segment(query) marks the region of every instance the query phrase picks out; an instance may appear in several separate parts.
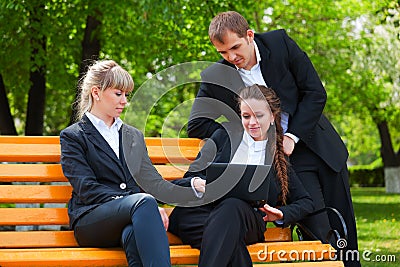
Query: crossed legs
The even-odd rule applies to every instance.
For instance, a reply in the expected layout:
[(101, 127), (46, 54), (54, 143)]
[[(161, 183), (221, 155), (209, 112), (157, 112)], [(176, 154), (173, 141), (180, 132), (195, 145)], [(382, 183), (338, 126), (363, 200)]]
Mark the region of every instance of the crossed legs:
[(170, 259), (168, 238), (159, 213), (157, 203), (151, 195), (142, 193), (138, 193), (115, 200), (100, 205), (78, 220), (74, 228), (75, 238), (81, 246), (110, 247), (123, 246), (129, 266), (141, 267), (142, 266), (152, 266), (157, 267), (170, 266)]

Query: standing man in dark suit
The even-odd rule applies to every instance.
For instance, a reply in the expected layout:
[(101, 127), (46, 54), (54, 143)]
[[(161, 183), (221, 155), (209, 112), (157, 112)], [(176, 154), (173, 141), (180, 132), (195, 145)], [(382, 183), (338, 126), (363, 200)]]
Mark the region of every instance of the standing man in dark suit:
[[(250, 29), (246, 19), (237, 12), (231, 11), (218, 14), (211, 22), (209, 28), (209, 36), (212, 43), (224, 59), (213, 65), (202, 72), (202, 82), (192, 109), (188, 125), (188, 137), (207, 138), (216, 130), (224, 125), (214, 121), (222, 115), (229, 120), (235, 114), (239, 114), (236, 102), (237, 92), (240, 88), (254, 84), (259, 84), (274, 88), (282, 103), (282, 124), (285, 134), (283, 142), (285, 154), (289, 156), (294, 169), (313, 199), (316, 210), (322, 209), (327, 206), (335, 208), (343, 215), (347, 226), (348, 234), (348, 239), (338, 247), (344, 250), (358, 250), (356, 226), (349, 186), (347, 164), (348, 152), (342, 140), (328, 120), (322, 113), (327, 99), (326, 92), (315, 69), (305, 52), (288, 36), (284, 30), (278, 30), (265, 33), (257, 34)], [(329, 220), (327, 213), (321, 213), (302, 222), (317, 237), (323, 241), (327, 241), (327, 236), (330, 229), (341, 229), (341, 225), (337, 221)], [(359, 260), (352, 260), (350, 255), (350, 259), (341, 258), (346, 262), (346, 266), (359, 266)]]

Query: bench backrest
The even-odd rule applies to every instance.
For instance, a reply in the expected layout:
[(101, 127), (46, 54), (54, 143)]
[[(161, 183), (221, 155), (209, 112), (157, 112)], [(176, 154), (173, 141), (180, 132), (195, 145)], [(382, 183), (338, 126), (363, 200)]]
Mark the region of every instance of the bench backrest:
[[(8, 165), (0, 164), (0, 182), (66, 182), (67, 180), (63, 175), (60, 163), (60, 145), (58, 136), (43, 136), (39, 137), (33, 136), (20, 136), (16, 137), (12, 136), (0, 136), (0, 163), (11, 163)], [(163, 177), (168, 180), (180, 178), (187, 169), (188, 164), (194, 160), (203, 142), (199, 139), (187, 138), (145, 138), (146, 143), (149, 155), (154, 165)]]

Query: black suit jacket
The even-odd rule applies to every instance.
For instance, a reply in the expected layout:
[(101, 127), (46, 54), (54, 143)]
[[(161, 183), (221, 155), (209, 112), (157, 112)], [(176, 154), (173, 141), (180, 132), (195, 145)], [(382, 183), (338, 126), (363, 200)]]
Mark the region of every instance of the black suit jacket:
[(193, 192), (189, 190), (184, 191), (163, 179), (152, 164), (147, 152), (143, 134), (136, 128), (123, 124), (120, 130), (120, 159), (116, 156), (113, 150), (85, 115), (80, 121), (64, 129), (60, 134), (61, 152), (61, 163), (64, 175), (67, 177), (73, 188), (72, 195), (68, 207), (71, 228), (73, 228), (74, 222), (92, 209), (103, 203), (110, 201), (116, 196), (124, 196), (145, 191), (163, 200), (170, 197), (170, 203), (185, 201), (189, 198), (194, 199)]
[[(324, 160), (334, 171), (339, 172), (346, 164), (348, 152), (340, 137), (326, 117), (322, 114), (326, 101), (326, 92), (311, 62), (305, 52), (288, 36), (284, 30), (277, 30), (261, 34), (255, 34), (255, 41), (260, 52), (261, 59), (260, 66), (264, 80), (268, 86), (273, 88), (281, 100), (282, 110), (289, 114), (288, 132), (297, 136), (312, 151)], [(207, 138), (217, 129), (222, 126), (213, 120), (223, 115), (229, 120), (238, 120), (233, 114), (239, 114), (238, 105), (236, 100), (238, 91), (244, 84), (234, 65), (222, 59), (220, 62), (208, 68), (202, 72), (202, 83), (193, 106), (188, 125), (188, 137)], [(205, 101), (205, 99), (215, 99), (216, 101)]]
[[(184, 178), (174, 182), (184, 186), (190, 186), (190, 180), (194, 177), (200, 177), (206, 180), (206, 167), (209, 162), (230, 162), (240, 144), (243, 136), (243, 131), (240, 124), (234, 127), (230, 124), (223, 128), (217, 129), (207, 141), (202, 148), (196, 160), (190, 166), (189, 170), (185, 173)], [(281, 206), (283, 204), (280, 201), (281, 187), (276, 175), (275, 169), (271, 168), (270, 172), (266, 175), (270, 176), (270, 185), (267, 203), (271, 206), (275, 207), (280, 206), (279, 208), (284, 214), (283, 226), (287, 226), (296, 222), (302, 219), (308, 214), (314, 211), (313, 201), (305, 189), (293, 170), (289, 166), (289, 194), (287, 200), (287, 205)]]

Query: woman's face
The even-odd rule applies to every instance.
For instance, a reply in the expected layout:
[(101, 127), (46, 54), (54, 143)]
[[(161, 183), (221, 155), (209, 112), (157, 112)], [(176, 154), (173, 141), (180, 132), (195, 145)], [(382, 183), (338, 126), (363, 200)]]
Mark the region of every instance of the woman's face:
[(113, 123), (114, 118), (119, 117), (123, 111), (127, 102), (128, 93), (118, 89), (108, 88), (103, 91), (97, 90), (94, 93), (92, 90), (92, 94), (94, 101), (91, 111), (93, 114), (100, 118), (108, 124), (109, 122)]
[(263, 100), (250, 99), (246, 99), (241, 101), (240, 105), (241, 115), (242, 124), (246, 132), (256, 141), (267, 140), (267, 132), (271, 124), (274, 120), (274, 118), (267, 103), (267, 101)]

